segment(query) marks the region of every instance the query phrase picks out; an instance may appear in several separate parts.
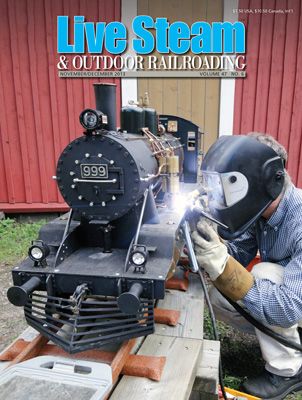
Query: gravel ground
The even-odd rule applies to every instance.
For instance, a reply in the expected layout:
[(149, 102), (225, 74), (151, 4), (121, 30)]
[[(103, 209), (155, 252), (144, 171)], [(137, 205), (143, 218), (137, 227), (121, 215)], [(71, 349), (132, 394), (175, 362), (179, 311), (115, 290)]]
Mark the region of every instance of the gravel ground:
[(12, 284), (11, 271), (13, 266), (5, 263), (0, 263), (0, 351), (2, 350), (14, 340), (27, 326), (24, 316), (22, 306), (21, 308), (13, 306), (8, 300), (6, 294), (7, 290)]

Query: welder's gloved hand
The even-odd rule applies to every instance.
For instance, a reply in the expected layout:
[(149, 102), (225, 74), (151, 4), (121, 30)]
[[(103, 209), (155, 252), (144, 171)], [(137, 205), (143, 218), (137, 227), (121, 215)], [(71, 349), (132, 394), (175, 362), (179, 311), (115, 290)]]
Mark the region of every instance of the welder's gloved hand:
[(201, 219), (197, 224), (197, 231), (192, 232), (192, 239), (195, 245), (195, 252), (196, 256), (199, 266), (206, 270), (209, 275), (211, 280), (214, 281), (222, 274), (225, 268), (227, 261), (229, 257), (226, 245), (222, 243), (218, 235), (205, 219)]
[(195, 252), (199, 266), (205, 269), (209, 275), (215, 287), (221, 292), (234, 301), (237, 301), (243, 299), (253, 285), (254, 281), (253, 275), (243, 267), (240, 263), (227, 253), (227, 248), (225, 244), (221, 242), (220, 238), (211, 226), (204, 220), (200, 220), (197, 225), (197, 231), (194, 231), (192, 235), (192, 239), (195, 244)]

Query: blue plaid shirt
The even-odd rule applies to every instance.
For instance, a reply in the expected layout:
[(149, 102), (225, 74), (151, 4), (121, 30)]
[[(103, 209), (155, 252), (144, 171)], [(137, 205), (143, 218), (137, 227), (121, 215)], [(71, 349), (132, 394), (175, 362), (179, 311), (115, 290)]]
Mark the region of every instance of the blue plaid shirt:
[(247, 266), (256, 255), (259, 249), (262, 262), (272, 262), (284, 266), (284, 274), (283, 283), (278, 285), (267, 279), (255, 279), (254, 284), (243, 299), (243, 303), (253, 316), (267, 324), (285, 327), (289, 327), (302, 320), (302, 191), (291, 184), (284, 194), (274, 214), (267, 220), (260, 218), (253, 227), (237, 239), (228, 243), (229, 253), (243, 265)]

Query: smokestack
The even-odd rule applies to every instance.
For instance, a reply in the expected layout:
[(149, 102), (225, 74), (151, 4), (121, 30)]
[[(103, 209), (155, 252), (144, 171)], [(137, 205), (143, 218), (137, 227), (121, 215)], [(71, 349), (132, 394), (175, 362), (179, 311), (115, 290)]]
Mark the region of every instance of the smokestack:
[(106, 83), (95, 83), (94, 86), (95, 95), (96, 103), (96, 109), (103, 112), (108, 118), (108, 130), (116, 130), (116, 84)]

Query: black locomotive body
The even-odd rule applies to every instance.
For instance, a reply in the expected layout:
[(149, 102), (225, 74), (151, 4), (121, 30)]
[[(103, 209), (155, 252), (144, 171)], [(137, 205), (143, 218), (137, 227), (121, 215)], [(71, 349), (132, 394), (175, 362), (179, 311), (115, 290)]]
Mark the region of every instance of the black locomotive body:
[[(200, 137), (198, 127), (189, 121), (173, 116), (157, 116), (154, 109), (139, 107), (123, 107), (121, 114), (121, 129), (116, 130), (115, 109), (115, 85), (95, 84), (96, 110), (87, 109), (81, 113), (80, 120), (86, 130), (83, 136), (76, 139), (65, 148), (58, 161), (56, 177), (61, 194), (70, 207), (70, 212), (42, 227), (38, 238), (29, 249), (29, 257), (12, 270), (14, 285), (8, 291), (8, 298), (15, 306), (23, 306), (27, 323), (70, 353), (98, 347), (107, 343), (150, 334), (154, 329), (153, 311), (155, 300), (165, 298), (165, 281), (173, 274), (183, 247), (183, 241), (179, 232), (182, 215), (171, 206), (172, 199), (179, 191), (179, 181), (183, 188), (197, 181), (197, 159)], [(159, 122), (166, 127), (158, 130)]]

